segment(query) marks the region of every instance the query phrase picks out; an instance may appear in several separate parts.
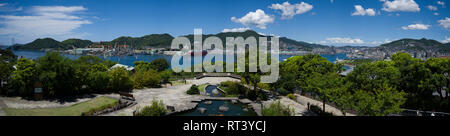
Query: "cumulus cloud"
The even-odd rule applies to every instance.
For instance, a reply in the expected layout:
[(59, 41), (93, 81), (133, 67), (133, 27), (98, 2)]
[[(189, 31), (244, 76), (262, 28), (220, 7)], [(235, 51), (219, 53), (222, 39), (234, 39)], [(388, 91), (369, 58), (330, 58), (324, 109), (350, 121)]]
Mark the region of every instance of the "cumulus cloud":
[(450, 41), (450, 37), (449, 39), (446, 35), (445, 40), (442, 40), (441, 43), (449, 43)]
[(252, 30), (251, 29), (247, 27), (248, 28), (235, 28), (229, 29), (225, 29), (221, 32), (227, 33), (225, 32), (244, 32), (248, 30)]
[(412, 25), (404, 26), (401, 28), (404, 30), (428, 30), (430, 26), (431, 25), (419, 24), (410, 24)]
[(232, 17), (231, 20), (237, 23), (240, 23), (247, 26), (255, 26), (261, 29), (266, 29), (266, 25), (269, 23), (273, 23), (274, 21), (274, 17), (271, 15), (265, 14), (264, 10), (258, 9), (254, 12), (250, 12), (248, 13), (244, 16), (240, 18)]
[(428, 9), (432, 11), (436, 11), (438, 8), (435, 6), (430, 5), (426, 7), (428, 8)]
[(441, 7), (445, 7), (445, 3), (441, 1), (437, 1), (437, 4), (443, 6)]
[(438, 21), (439, 25), (446, 29), (450, 28), (450, 18), (446, 17), (445, 19), (439, 20)]
[(313, 9), (313, 5), (307, 4), (309, 3), (302, 2), (297, 4), (293, 4), (293, 5), (288, 2), (285, 2), (281, 4), (272, 4), (272, 5), (268, 7), (275, 10), (281, 10), (282, 12), (282, 19), (290, 19), (294, 16), (298, 14), (302, 14), (307, 12)]
[(389, 12), (403, 11), (404, 12), (419, 12), (420, 10), (419, 5), (413, 0), (395, 0), (391, 1), (387, 0), (382, 0), (380, 1), (384, 2), (382, 10)]
[(61, 6), (35, 6), (31, 8), (32, 14), (28, 15), (1, 15), (0, 18), (1, 19), (0, 23), (4, 25), (0, 29), (0, 35), (4, 35), (8, 36), (13, 37), (19, 42), (28, 42), (33, 40), (37, 38), (48, 37), (59, 39), (84, 35), (85, 34), (76, 33), (73, 31), (86, 24), (90, 24), (93, 23), (77, 15), (77, 13), (83, 11), (88, 10), (81, 6), (67, 6), (69, 7)]
[(322, 41), (321, 43), (336, 44), (364, 44), (364, 41), (360, 39), (345, 38), (335, 37), (333, 38), (327, 38), (326, 41)]
[(364, 16), (366, 15), (371, 16), (375, 16), (376, 13), (374, 9), (371, 8), (365, 9), (360, 5), (356, 5), (354, 6), (355, 8), (355, 12), (354, 12), (350, 15), (355, 16)]

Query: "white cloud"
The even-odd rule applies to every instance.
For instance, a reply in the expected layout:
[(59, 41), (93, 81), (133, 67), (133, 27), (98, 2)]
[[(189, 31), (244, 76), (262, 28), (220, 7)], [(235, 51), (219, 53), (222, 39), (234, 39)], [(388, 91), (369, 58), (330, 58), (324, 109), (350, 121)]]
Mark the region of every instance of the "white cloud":
[(443, 6), (441, 7), (445, 7), (445, 3), (441, 1), (437, 1), (437, 4)]
[(330, 0), (331, 3), (335, 2), (333, 1), (335, 0)]
[(281, 10), (282, 12), (282, 19), (290, 19), (294, 16), (298, 14), (302, 14), (307, 12), (313, 9), (313, 6), (307, 3), (303, 2), (296, 4), (291, 5), (289, 2), (285, 2), (281, 4), (272, 4), (272, 5), (268, 7), (275, 10)]
[(74, 38), (78, 36), (87, 35), (73, 32), (79, 28), (83, 25), (93, 23), (76, 15), (78, 11), (83, 11), (87, 10), (86, 8), (79, 6), (66, 7), (62, 6), (36, 6), (31, 8), (31, 15), (0, 15), (0, 23), (4, 27), (0, 27), (0, 35), (4, 35), (6, 36), (13, 37), (19, 42), (29, 42), (37, 38), (50, 37), (61, 40), (64, 38)]
[(444, 41), (443, 39), (441, 42), (442, 43), (450, 43), (450, 38), (446, 36)]
[(269, 23), (273, 23), (274, 21), (274, 17), (271, 15), (269, 15), (265, 14), (263, 10), (259, 9), (258, 9), (254, 12), (250, 12), (248, 13), (244, 16), (240, 18), (232, 17), (231, 20), (237, 23), (240, 23), (247, 26), (255, 26), (261, 29), (266, 29), (266, 25)]
[(438, 8), (435, 6), (430, 5), (426, 7), (428, 8), (428, 9), (432, 11), (436, 11)]
[(430, 26), (431, 25), (419, 24), (410, 24), (412, 25), (404, 26), (401, 28), (404, 30), (428, 30)]
[(221, 32), (227, 33), (225, 32), (244, 32), (248, 30), (252, 30), (251, 29), (247, 27), (248, 28), (235, 28), (229, 29), (225, 29)]
[(435, 11), (434, 15), (437, 16), (440, 14), (436, 12)]
[(360, 39), (344, 38), (336, 37), (334, 38), (329, 38), (325, 39), (328, 41), (322, 41), (321, 43), (339, 44), (364, 44), (364, 41)]
[(2, 7), (8, 4), (6, 3), (0, 3), (0, 7)]
[(364, 16), (366, 15), (371, 16), (375, 16), (376, 13), (374, 9), (371, 8), (365, 9), (360, 5), (356, 5), (354, 6), (355, 8), (355, 12), (354, 12), (350, 15), (355, 16)]
[(446, 29), (450, 28), (450, 18), (446, 17), (445, 19), (439, 20), (438, 21), (440, 25), (441, 26)]
[(404, 12), (419, 12), (420, 10), (419, 5), (413, 0), (395, 0), (391, 1), (387, 0), (381, 0), (384, 2), (382, 10), (389, 12), (403, 11)]

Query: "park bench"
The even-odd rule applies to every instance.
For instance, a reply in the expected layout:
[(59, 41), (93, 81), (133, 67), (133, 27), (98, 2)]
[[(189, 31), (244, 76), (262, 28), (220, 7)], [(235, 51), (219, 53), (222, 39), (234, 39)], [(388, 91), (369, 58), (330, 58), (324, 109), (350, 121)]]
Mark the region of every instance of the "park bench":
[(135, 101), (135, 99), (133, 95), (129, 93), (123, 92), (119, 92), (119, 94), (122, 99), (126, 99), (130, 100)]

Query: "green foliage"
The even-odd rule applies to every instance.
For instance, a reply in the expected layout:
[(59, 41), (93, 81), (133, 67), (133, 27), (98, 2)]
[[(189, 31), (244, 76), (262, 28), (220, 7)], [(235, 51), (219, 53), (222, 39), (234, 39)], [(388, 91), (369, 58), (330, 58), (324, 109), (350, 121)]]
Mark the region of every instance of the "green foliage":
[(161, 78), (160, 76), (155, 70), (151, 69), (147, 71), (143, 70), (138, 70), (133, 76), (134, 83), (134, 87), (140, 89), (140, 88), (149, 87), (159, 87), (160, 85)]
[(150, 34), (152, 35), (148, 35), (141, 37), (128, 37), (124, 36), (117, 38), (110, 42), (113, 42), (111, 43), (126, 44), (131, 45), (136, 48), (143, 48), (147, 46), (150, 47), (168, 47), (170, 46), (173, 39), (174, 39), (171, 35), (167, 34)]
[(400, 106), (404, 103), (406, 99), (404, 97), (405, 93), (403, 92), (399, 92), (393, 88), (390, 87), (386, 84), (384, 84), (382, 88), (378, 89), (374, 89), (373, 91), (369, 92), (361, 90), (356, 91), (354, 95), (353, 94), (354, 109), (357, 110), (359, 115), (382, 116), (384, 116), (393, 113), (397, 113), (401, 112), (401, 110)]
[(163, 83), (168, 83), (170, 79), (173, 75), (173, 71), (171, 70), (165, 70), (159, 73), (160, 78), (161, 76), (162, 82)]
[(124, 68), (118, 67), (120, 68), (115, 68), (110, 70), (109, 73), (108, 72), (110, 78), (109, 83), (109, 90), (114, 91), (112, 92), (126, 91), (130, 91), (132, 90), (134, 85), (133, 81), (130, 76), (127, 70)]
[(51, 38), (46, 38), (42, 39), (37, 39), (32, 42), (28, 43), (24, 45), (16, 45), (9, 47), (9, 49), (18, 50), (32, 50), (49, 49), (58, 49), (56, 48), (63, 49), (69, 49), (70, 47), (62, 44), (58, 41), (55, 40)]
[(75, 92), (80, 82), (76, 78), (76, 70), (72, 64), (72, 61), (68, 58), (61, 56), (56, 52), (49, 52), (44, 56), (37, 59), (37, 69), (39, 72), (39, 79), (43, 84), (44, 95), (45, 94), (49, 96), (62, 96), (78, 94)]
[(387, 84), (394, 88), (398, 86), (400, 83), (399, 84), (401, 74), (399, 70), (395, 67), (393, 62), (387, 61), (379, 61), (372, 63), (368, 63), (357, 66), (352, 72), (347, 75), (347, 80), (354, 83), (351, 89), (354, 90), (359, 90), (357, 89), (366, 90), (370, 90), (377, 89), (382, 87), (382, 85)]
[(38, 73), (35, 62), (31, 60), (24, 58), (22, 58), (18, 60), (17, 65), (17, 70), (14, 71), (14, 74), (12, 78), (13, 86), (17, 91), (18, 89), (18, 94), (22, 96), (31, 96), (33, 93), (33, 84), (37, 81)]
[(93, 44), (93, 42), (89, 40), (73, 39), (68, 39), (61, 42), (61, 44), (63, 44), (65, 46), (72, 48), (72, 47), (79, 48), (85, 48)]
[(296, 96), (293, 94), (291, 93), (287, 95), (288, 98), (294, 100), (296, 100)]
[(156, 59), (149, 63), (149, 62), (142, 61), (138, 61), (134, 62), (135, 68), (137, 70), (148, 70), (152, 69), (157, 71), (160, 72), (165, 70), (168, 69), (169, 65), (169, 64), (165, 59), (161, 58), (160, 59)]
[(143, 108), (138, 110), (134, 115), (137, 116), (162, 116), (166, 115), (169, 111), (166, 108), (162, 100), (158, 102), (157, 100), (153, 100), (151, 106), (146, 106)]
[(224, 82), (221, 82), (219, 85), (221, 89), (223, 89), (226, 93), (228, 95), (236, 95), (241, 94), (244, 92), (240, 90), (245, 90), (245, 87), (241, 85), (237, 82), (227, 81)]
[(158, 71), (159, 72), (163, 71), (169, 68), (169, 63), (165, 60), (167, 59), (161, 58), (157, 59), (156, 59), (151, 62), (150, 63), (150, 68)]
[(196, 85), (195, 84), (193, 85), (188, 89), (186, 93), (190, 95), (195, 95), (200, 93), (200, 91)]
[(280, 101), (276, 101), (276, 102), (271, 103), (269, 107), (263, 107), (262, 111), (262, 115), (265, 116), (293, 116), (294, 114), (294, 109), (292, 109), (281, 104)]

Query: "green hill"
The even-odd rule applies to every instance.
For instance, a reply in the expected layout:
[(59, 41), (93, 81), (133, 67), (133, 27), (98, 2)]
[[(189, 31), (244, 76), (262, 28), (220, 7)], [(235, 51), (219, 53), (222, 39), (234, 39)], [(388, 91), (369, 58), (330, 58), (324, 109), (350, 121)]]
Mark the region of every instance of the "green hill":
[(162, 47), (169, 48), (174, 37), (168, 34), (150, 34), (152, 35), (148, 35), (141, 37), (133, 37), (123, 36), (115, 39), (111, 41), (111, 43), (124, 44), (130, 45), (135, 48), (152, 47)]
[(69, 47), (62, 44), (62, 43), (51, 38), (45, 38), (41, 39), (37, 39), (32, 42), (23, 45), (17, 44), (10, 47), (9, 48), (9, 49), (18, 50), (33, 50), (50, 49), (57, 49), (55, 48), (64, 49), (68, 49)]
[(73, 39), (68, 39), (61, 42), (61, 44), (64, 44), (62, 45), (70, 47), (83, 48), (88, 47), (88, 46), (93, 44), (93, 42), (89, 40)]
[[(307, 43), (305, 42), (293, 40), (285, 37), (280, 37), (279, 39), (280, 45), (280, 49), (283, 48), (294, 48), (306, 50), (310, 50), (315, 47), (328, 47), (326, 46), (320, 45)], [(202, 37), (204, 41), (207, 37), (214, 36), (215, 36), (219, 38), (224, 42), (226, 41), (226, 37), (240, 37), (247, 38), (251, 36), (255, 37), (255, 38), (264, 36), (252, 30), (248, 30), (244, 32), (221, 32), (223, 33), (204, 35)], [(194, 40), (194, 35), (190, 34), (192, 35), (188, 35), (184, 36), (187, 37), (192, 43)], [(270, 38), (267, 39), (270, 40)]]
[(422, 38), (423, 39), (403, 39), (380, 45), (381, 47), (397, 49), (398, 50), (429, 50), (442, 52), (446, 52), (450, 51), (450, 46), (441, 43), (435, 40)]
[[(168, 34), (151, 34), (140, 37), (133, 37), (125, 36), (119, 37), (111, 41), (106, 42), (102, 42), (103, 45), (112, 45), (119, 44), (121, 45), (126, 44), (136, 49), (140, 49), (148, 47), (165, 48), (170, 48), (172, 40), (175, 38)], [(80, 48), (84, 48), (95, 43), (89, 40), (75, 39), (68, 39), (61, 42), (55, 40), (50, 38), (45, 38), (43, 39), (37, 39), (34, 41), (23, 45), (17, 44), (8, 48), (15, 50), (30, 50), (53, 49), (57, 48), (62, 49)], [(310, 50), (316, 47), (329, 47), (327, 46), (307, 43), (290, 39), (285, 37), (280, 37), (280, 49), (287, 49), (285, 48), (293, 49)], [(263, 36), (252, 30), (248, 30), (244, 32), (227, 32), (215, 34), (203, 35), (203, 40), (211, 36), (216, 36), (224, 42), (226, 41), (226, 37), (240, 37), (247, 38), (251, 36), (255, 37), (259, 37)], [(190, 35), (184, 35), (193, 43), (194, 41), (194, 35), (192, 34)]]

